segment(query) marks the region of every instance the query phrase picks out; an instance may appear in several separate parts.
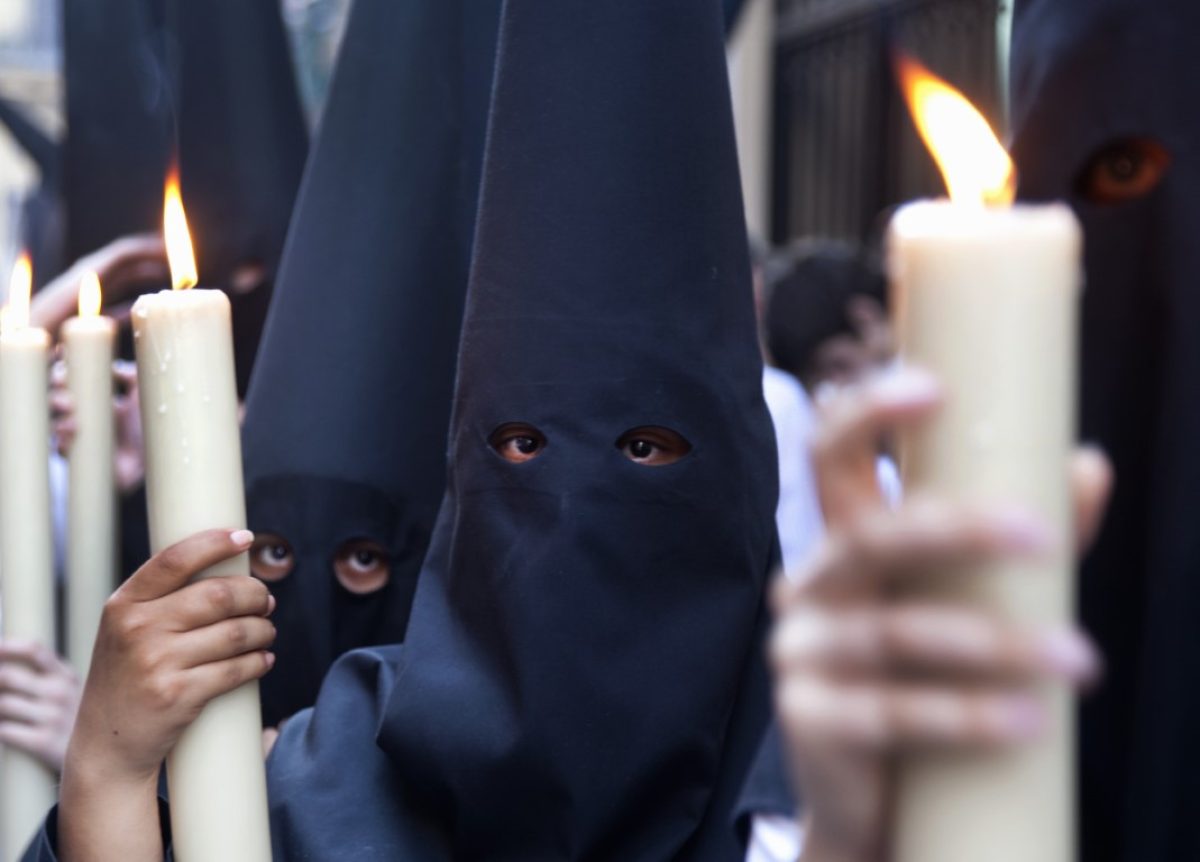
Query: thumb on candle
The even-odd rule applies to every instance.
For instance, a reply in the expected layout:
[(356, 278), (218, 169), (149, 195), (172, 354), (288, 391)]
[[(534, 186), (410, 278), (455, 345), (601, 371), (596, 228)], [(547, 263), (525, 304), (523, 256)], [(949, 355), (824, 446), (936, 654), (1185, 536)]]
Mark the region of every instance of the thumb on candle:
[(246, 530), (213, 529), (196, 534), (157, 553), (117, 591), (131, 601), (152, 601), (182, 588), (196, 575), (204, 570), (247, 551), (253, 541), (253, 534)]

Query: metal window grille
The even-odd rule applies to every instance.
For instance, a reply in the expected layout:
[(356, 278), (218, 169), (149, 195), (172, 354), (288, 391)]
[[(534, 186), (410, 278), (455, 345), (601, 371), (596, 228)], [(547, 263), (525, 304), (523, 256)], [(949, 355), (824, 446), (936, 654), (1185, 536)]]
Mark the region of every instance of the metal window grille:
[(906, 51), (963, 91), (999, 128), (1001, 107), (997, 25), (1002, 0), (780, 0), (778, 15), (774, 160), (773, 234), (776, 241), (812, 236), (871, 240), (878, 231), (881, 212), (907, 199), (944, 193), (939, 175), (915, 132), (894, 79), (891, 59), (895, 50)]

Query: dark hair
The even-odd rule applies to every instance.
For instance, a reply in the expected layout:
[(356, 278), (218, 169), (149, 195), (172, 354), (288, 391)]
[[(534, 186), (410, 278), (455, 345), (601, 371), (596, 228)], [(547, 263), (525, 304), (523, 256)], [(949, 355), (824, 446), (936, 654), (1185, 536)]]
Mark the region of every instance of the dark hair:
[(868, 262), (863, 250), (852, 243), (824, 240), (806, 240), (775, 255), (764, 270), (767, 294), (765, 321), (767, 348), (778, 367), (800, 378), (807, 376), (817, 348), (821, 343), (836, 336), (855, 332), (847, 315), (847, 304), (855, 296), (870, 296), (885, 305), (885, 283), (881, 273)]

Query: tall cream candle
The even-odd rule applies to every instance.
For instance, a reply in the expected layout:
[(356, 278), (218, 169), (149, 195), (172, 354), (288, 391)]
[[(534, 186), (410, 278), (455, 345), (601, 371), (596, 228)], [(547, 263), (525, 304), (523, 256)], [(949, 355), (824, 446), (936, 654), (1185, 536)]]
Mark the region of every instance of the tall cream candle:
[[(42, 329), (27, 327), (31, 273), (28, 258), (22, 257), (15, 268), (8, 303), (0, 320), (0, 617), (5, 637), (37, 641), (51, 648), (55, 647), (53, 546), (49, 486), (48, 334)], [(55, 776), (32, 757), (11, 748), (0, 749), (0, 840), (3, 844), (3, 862), (16, 862), (57, 797)]]
[[(929, 578), (917, 592), (982, 608), (1025, 626), (1063, 626), (1072, 616), (1071, 512), (1067, 465), (1074, 438), (1074, 354), (1079, 275), (1080, 230), (1067, 207), (972, 209), (945, 203), (923, 203), (903, 209), (892, 222), (890, 259), (900, 345), (905, 361), (933, 371), (945, 387), (947, 402), (935, 420), (906, 438), (902, 455), (906, 493), (930, 493), (960, 501), (1016, 504), (1041, 517), (1062, 539), (1057, 551), (1044, 560)], [(1064, 687), (1052, 686), (1044, 692), (1050, 717), (1048, 732), (1035, 744), (987, 754), (911, 756), (901, 765), (895, 858), (900, 862), (1068, 862), (1074, 858), (1072, 793), (1073, 771), (1070, 699)]]
[[(155, 553), (203, 529), (244, 527), (245, 512), (229, 301), (220, 291), (182, 289), (143, 296), (134, 305), (133, 319), (146, 459), (146, 478), (151, 544)], [(174, 857), (183, 862), (267, 862), (271, 859), (258, 683), (253, 681), (209, 703), (167, 758)], [(175, 285), (186, 288), (196, 281), (177, 185), (168, 185), (165, 230)], [(200, 577), (249, 575), (248, 560), (244, 555), (201, 573)]]
[(100, 285), (95, 273), (86, 274), (80, 287), (79, 315), (64, 322), (61, 335), (68, 375), (67, 383), (73, 404), (76, 433), (69, 455), (67, 570), (67, 654), (81, 678), (87, 675), (102, 607), (113, 589), (116, 560), (116, 496), (114, 470), (115, 441), (112, 368), (116, 328), (114, 320), (100, 315), (101, 300)]
[[(1081, 280), (1081, 230), (1065, 205), (984, 207), (983, 198), (1000, 197), (1011, 178), (1011, 163), (985, 125), (973, 141), (969, 118), (947, 101), (933, 106), (932, 115), (949, 118), (956, 158), (942, 161), (955, 202), (914, 203), (898, 212), (891, 225), (888, 257), (898, 337), (904, 361), (932, 371), (945, 386), (945, 405), (931, 422), (905, 436), (901, 452), (906, 492), (965, 502), (1017, 505), (1043, 519), (1061, 539), (1053, 555), (1037, 560), (929, 575), (909, 593), (977, 608), (1024, 627), (1062, 626), (1071, 618), (1073, 601), (1071, 505), (1067, 463), (1075, 438), (1075, 366), (1077, 310)], [(893, 858), (899, 862), (1069, 862), (1075, 858), (1073, 791), (1074, 777), (1071, 700), (1064, 686), (1047, 684), (1041, 693), (1049, 719), (1047, 730), (1036, 743), (991, 752), (911, 754), (899, 762)], [(950, 99), (944, 84), (927, 82), (926, 98)], [(972, 156), (983, 156), (984, 176), (971, 175)], [(922, 129), (936, 152), (939, 148), (938, 129)]]

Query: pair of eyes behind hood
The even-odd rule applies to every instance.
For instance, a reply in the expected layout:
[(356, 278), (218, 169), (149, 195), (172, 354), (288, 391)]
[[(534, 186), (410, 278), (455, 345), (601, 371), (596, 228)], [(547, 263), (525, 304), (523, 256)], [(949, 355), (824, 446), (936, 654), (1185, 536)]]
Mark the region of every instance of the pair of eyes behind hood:
[[(341, 544), (331, 562), (331, 572), (344, 589), (356, 595), (369, 595), (383, 589), (391, 578), (391, 560), (389, 552), (377, 543), (367, 539), (353, 539)], [(268, 583), (281, 583), (292, 574), (296, 564), (296, 557), (288, 538), (272, 533), (257, 534), (250, 553), (251, 569), (255, 576)]]
[[(650, 467), (666, 466), (677, 462), (687, 456), (691, 450), (691, 444), (679, 433), (661, 426), (642, 426), (625, 431), (615, 442), (616, 448), (627, 458), (637, 464)], [(520, 464), (537, 458), (552, 442), (536, 426), (521, 422), (510, 422), (497, 427), (489, 436), (488, 442), (498, 455), (511, 463)]]
[[(356, 595), (369, 595), (383, 589), (391, 577), (390, 553), (377, 543), (367, 539), (351, 539), (339, 547), (331, 562), (332, 573), (342, 587)], [(640, 465), (654, 467), (672, 464), (684, 458), (691, 450), (691, 444), (674, 430), (658, 426), (643, 426), (626, 431), (615, 442), (616, 447), (628, 459)], [(511, 463), (518, 464), (536, 459), (551, 443), (540, 430), (528, 423), (513, 422), (504, 424), (493, 431), (488, 442), (498, 455)], [(278, 583), (289, 577), (295, 569), (296, 559), (292, 546), (286, 537), (271, 532), (258, 535), (251, 551), (251, 567), (254, 575), (269, 583)]]

